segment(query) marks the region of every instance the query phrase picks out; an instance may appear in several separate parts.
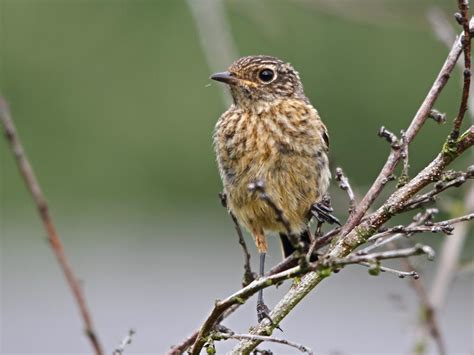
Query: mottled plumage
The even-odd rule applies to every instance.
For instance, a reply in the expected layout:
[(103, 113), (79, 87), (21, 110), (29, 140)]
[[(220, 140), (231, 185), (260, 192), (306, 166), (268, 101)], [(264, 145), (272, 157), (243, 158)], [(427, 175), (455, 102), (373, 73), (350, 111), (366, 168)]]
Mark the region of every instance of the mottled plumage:
[(211, 78), (228, 84), (234, 101), (230, 108), (220, 117), (215, 128), (214, 141), (219, 169), (227, 198), (228, 208), (236, 217), (254, 236), (258, 250), (262, 253), (266, 253), (267, 247), (265, 235), (269, 232), (286, 232), (284, 226), (278, 221), (274, 211), (268, 204), (248, 189), (249, 184), (256, 181), (262, 181), (265, 186), (265, 191), (283, 212), (294, 234), (299, 234), (305, 230), (308, 220), (308, 212), (312, 204), (319, 202), (328, 189), (330, 176), (328, 164), (328, 137), (325, 126), (320, 119), (318, 113), (306, 97), (298, 74), (291, 65), (273, 57), (265, 56), (250, 56), (239, 59), (229, 67), (228, 72), (215, 74)]

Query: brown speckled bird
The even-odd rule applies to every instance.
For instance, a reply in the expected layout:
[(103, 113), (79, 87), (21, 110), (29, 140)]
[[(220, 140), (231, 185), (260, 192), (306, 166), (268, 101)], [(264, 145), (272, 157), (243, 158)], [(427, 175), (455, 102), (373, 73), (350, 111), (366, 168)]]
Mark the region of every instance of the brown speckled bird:
[[(215, 129), (214, 140), (220, 174), (222, 179), (228, 208), (238, 221), (246, 227), (253, 236), (260, 255), (260, 274), (263, 274), (263, 266), (267, 247), (266, 234), (270, 232), (280, 233), (284, 255), (290, 254), (293, 250), (287, 236), (287, 229), (277, 217), (275, 210), (256, 194), (249, 191), (249, 185), (256, 182), (262, 182), (268, 196), (282, 212), (290, 227), (292, 234), (308, 239), (306, 233), (311, 207), (322, 199), (328, 189), (330, 177), (328, 162), (328, 136), (327, 131), (316, 110), (305, 95), (299, 75), (290, 64), (274, 57), (259, 55), (240, 58), (229, 67), (228, 71), (212, 75), (211, 79), (225, 83), (229, 86), (234, 102), (218, 121)], [(258, 305), (263, 304), (263, 297), (260, 293)]]

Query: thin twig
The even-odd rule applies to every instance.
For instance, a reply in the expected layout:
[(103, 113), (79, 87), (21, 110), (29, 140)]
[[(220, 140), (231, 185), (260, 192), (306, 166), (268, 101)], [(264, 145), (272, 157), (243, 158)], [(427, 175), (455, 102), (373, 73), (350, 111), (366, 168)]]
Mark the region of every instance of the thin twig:
[(420, 244), (416, 244), (415, 246), (410, 248), (390, 250), (381, 252), (373, 253), (365, 255), (351, 254), (345, 257), (341, 258), (329, 258), (328, 261), (324, 261), (325, 265), (336, 266), (341, 266), (351, 264), (358, 264), (364, 262), (372, 262), (389, 259), (402, 258), (417, 255), (426, 254), (429, 260), (433, 260), (435, 256), (435, 251), (429, 246)]
[(464, 67), (463, 76), (464, 78), (462, 96), (458, 113), (454, 121), (453, 129), (450, 135), (450, 140), (454, 143), (458, 139), (461, 127), (467, 108), (470, 93), (471, 73), (471, 32), (468, 14), (469, 4), (468, 0), (458, 0), (458, 5), (462, 19), (463, 35), (462, 40), (464, 56)]
[[(376, 265), (377, 272), (385, 272), (392, 273), (398, 276), (399, 278), (412, 277), (415, 279), (419, 279), (419, 274), (415, 271), (404, 271), (398, 270), (384, 266), (378, 265), (379, 264)], [(362, 265), (367, 267), (372, 268), (374, 267), (374, 263), (360, 262), (359, 265)]]
[(336, 179), (339, 183), (339, 187), (347, 193), (349, 200), (349, 215), (353, 214), (355, 210), (355, 196), (351, 186), (348, 179), (344, 174), (342, 168), (338, 167), (336, 169)]
[(242, 230), (235, 216), (231, 211), (229, 213), (234, 224), (234, 226), (238, 236), (239, 243), (241, 246), (244, 256), (244, 274), (242, 286), (244, 287), (246, 286), (256, 279), (256, 275), (252, 272), (251, 268), (251, 264), (250, 262), (251, 256), (243, 236)]
[(426, 193), (421, 195), (417, 195), (412, 198), (403, 204), (403, 209), (412, 209), (417, 208), (422, 205), (428, 202), (433, 201), (436, 195), (449, 188), (454, 187), (459, 187), (467, 181), (474, 178), (474, 165), (468, 167), (467, 171), (458, 173), (457, 177), (447, 181), (441, 181), (434, 185), (434, 189)]
[(234, 227), (238, 236), (238, 240), (243, 252), (244, 256), (244, 271), (243, 282), (242, 286), (245, 287), (251, 282), (256, 279), (256, 275), (252, 272), (251, 268), (251, 264), (250, 262), (251, 256), (244, 238), (243, 235), (242, 230), (238, 221), (234, 214), (228, 209), (227, 202), (227, 197), (226, 193), (222, 192), (218, 194), (219, 196), (222, 206), (227, 209), (228, 213), (233, 221)]
[[(474, 144), (474, 126), (463, 134), (456, 147), (456, 151), (449, 154), (442, 152), (426, 167), (404, 186), (394, 192), (383, 205), (366, 220), (360, 223), (358, 227), (344, 237), (338, 239), (331, 247), (323, 259), (333, 261), (346, 256), (369, 238), (394, 215), (400, 212), (404, 202), (432, 182), (434, 177), (439, 175), (448, 165)], [(326, 277), (330, 275), (330, 270), (321, 269), (304, 275), (299, 283), (295, 284), (277, 304), (269, 315), (275, 324), (279, 324), (304, 297)], [(256, 348), (260, 342), (255, 340), (243, 340), (233, 349), (232, 354), (239, 354), (248, 352)], [(276, 326), (264, 320), (252, 329), (252, 334), (268, 335)], [(432, 255), (428, 247), (418, 247), (418, 253), (425, 252)], [(411, 255), (407, 254), (399, 253), (400, 256)], [(361, 257), (362, 261), (371, 261)]]
[(117, 349), (114, 350), (113, 355), (121, 355), (123, 354), (126, 347), (128, 345), (132, 343), (133, 337), (135, 335), (135, 331), (132, 329), (130, 329), (128, 333), (124, 338), (120, 344)]
[[(445, 355), (446, 351), (445, 346), (440, 329), (436, 316), (435, 310), (430, 301), (429, 296), (421, 280), (411, 279), (411, 284), (417, 294), (423, 309), (422, 320), (424, 322), (429, 326), (430, 334), (434, 340), (437, 345), (438, 349), (439, 355)], [(414, 268), (409, 259), (410, 258), (403, 258), (399, 260), (403, 266), (405, 270), (410, 271), (414, 269)]]
[(90, 341), (96, 355), (102, 355), (103, 351), (99, 342), (98, 337), (94, 329), (92, 318), (79, 282), (73, 270), (65, 253), (64, 247), (56, 228), (50, 213), (49, 208), (33, 169), (27, 157), (17, 132), (6, 101), (0, 96), (0, 118), (2, 122), (6, 137), (14, 154), (18, 168), (30, 192), (36, 206), (44, 227), (48, 235), (48, 239), (52, 250), (56, 257), (79, 309), (84, 325), (86, 335)]
[[(408, 236), (402, 233), (397, 233), (390, 236), (384, 239), (384, 235), (383, 232), (374, 235), (367, 239), (367, 242), (374, 242), (374, 244), (368, 246), (356, 252), (360, 255), (369, 254), (373, 249), (378, 248), (388, 243), (393, 242), (397, 239), (403, 237)], [(431, 208), (417, 214), (413, 217), (413, 222), (408, 225), (408, 228), (416, 227), (424, 224), (432, 219), (439, 211), (435, 208)]]
[(251, 340), (255, 340), (267, 342), (271, 342), (289, 346), (299, 350), (300, 351), (312, 355), (315, 353), (309, 348), (300, 344), (283, 339), (266, 336), (255, 335), (249, 334), (234, 334), (218, 333), (213, 336), (214, 340), (229, 339), (243, 340), (246, 339)]
[[(450, 75), (454, 68), (459, 57), (463, 50), (462, 39), (463, 36), (460, 36), (453, 45), (444, 64), (431, 88), (412, 121), (406, 132), (406, 143), (410, 144), (421, 128), (426, 120), (441, 92), (449, 79)], [(341, 234), (346, 236), (356, 226), (379, 195), (388, 179), (393, 173), (401, 158), (401, 151), (393, 148), (384, 166), (373, 184), (362, 200), (358, 205), (355, 213), (349, 217), (349, 219), (343, 227)], [(470, 28), (474, 27), (472, 19), (470, 23)]]
[[(209, 333), (213, 329), (223, 313), (232, 306), (238, 304), (243, 304), (249, 298), (260, 290), (283, 281), (300, 275), (305, 271), (299, 266), (297, 266), (292, 268), (271, 276), (263, 277), (256, 280), (244, 288), (241, 289), (225, 299), (221, 301), (216, 301), (213, 309), (201, 327), (197, 337), (192, 348), (191, 354), (198, 355), (204, 344)], [(275, 326), (278, 326), (278, 323), (274, 323)]]

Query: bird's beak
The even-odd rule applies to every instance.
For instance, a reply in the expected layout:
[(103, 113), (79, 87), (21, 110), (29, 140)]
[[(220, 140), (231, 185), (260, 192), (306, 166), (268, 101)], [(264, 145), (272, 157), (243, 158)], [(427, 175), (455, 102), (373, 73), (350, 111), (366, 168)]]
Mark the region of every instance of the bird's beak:
[(237, 82), (237, 78), (234, 77), (229, 71), (225, 71), (225, 72), (216, 73), (210, 76), (210, 79), (228, 84), (232, 84)]

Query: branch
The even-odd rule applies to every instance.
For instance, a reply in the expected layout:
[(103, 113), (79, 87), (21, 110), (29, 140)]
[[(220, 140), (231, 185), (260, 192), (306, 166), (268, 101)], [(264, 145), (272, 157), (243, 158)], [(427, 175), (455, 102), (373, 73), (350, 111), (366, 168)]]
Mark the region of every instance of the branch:
[(115, 351), (114, 349), (113, 355), (121, 355), (123, 354), (126, 347), (128, 345), (132, 343), (133, 337), (135, 335), (135, 331), (132, 329), (130, 329), (128, 334), (127, 335), (122, 341), (119, 346)]
[(369, 267), (369, 273), (373, 275), (378, 275), (380, 271), (381, 272), (387, 272), (392, 273), (398, 276), (399, 278), (412, 277), (415, 279), (419, 279), (419, 275), (416, 271), (410, 270), (412, 271), (402, 271), (383, 266), (376, 264), (364, 262), (360, 262), (359, 264), (364, 266)]
[(464, 68), (463, 75), (464, 79), (462, 97), (458, 113), (454, 121), (453, 129), (450, 135), (451, 141), (454, 142), (458, 139), (461, 127), (467, 108), (468, 100), (469, 100), (471, 76), (471, 30), (468, 15), (469, 4), (468, 0), (458, 0), (458, 4), (460, 11), (462, 25), (464, 33), (461, 41), (463, 46), (464, 56)]
[[(433, 306), (429, 298), (429, 296), (423, 284), (420, 280), (411, 280), (411, 283), (417, 294), (423, 309), (422, 321), (426, 323), (430, 329), (430, 333), (436, 344), (440, 355), (446, 354), (446, 350), (436, 316), (435, 308)], [(412, 270), (413, 266), (408, 258), (404, 258), (400, 260), (402, 264), (406, 270)]]
[(429, 260), (433, 260), (435, 256), (434, 250), (430, 246), (418, 244), (411, 248), (391, 250), (365, 255), (351, 254), (345, 257), (341, 258), (331, 258), (327, 263), (328, 266), (335, 267), (342, 266), (350, 264), (371, 263), (382, 260), (399, 258), (403, 258), (411, 256), (426, 254)]
[(445, 181), (441, 181), (436, 184), (434, 189), (424, 194), (415, 196), (408, 201), (404, 204), (403, 209), (412, 209), (417, 208), (422, 205), (426, 203), (434, 200), (435, 196), (447, 189), (453, 187), (458, 187), (465, 183), (469, 179), (474, 179), (474, 165), (469, 166), (466, 172), (460, 172), (457, 176), (453, 178), (449, 178)]
[[(357, 254), (362, 255), (368, 254), (372, 250), (392, 242), (401, 237), (407, 237), (408, 235), (401, 233), (396, 233), (384, 239), (385, 232), (375, 234), (366, 240), (369, 242), (375, 241), (373, 242), (375, 243), (363, 249), (358, 251)], [(419, 213), (413, 218), (413, 222), (406, 227), (411, 228), (417, 227), (426, 223), (432, 219), (434, 215), (438, 213), (438, 209), (433, 208), (427, 210), (423, 213)]]
[[(462, 40), (463, 36), (460, 36), (453, 45), (444, 64), (426, 97), (405, 133), (406, 144), (410, 144), (421, 128), (426, 120), (440, 94), (447, 82), (463, 49)], [(401, 150), (392, 150), (384, 166), (375, 181), (358, 206), (355, 213), (351, 216), (341, 232), (342, 235), (346, 235), (353, 230), (379, 195), (383, 188), (386, 182), (393, 173), (401, 158)], [(473, 21), (471, 19), (470, 28), (474, 27)]]
[(263, 342), (263, 341), (276, 343), (289, 346), (297, 349), (302, 352), (306, 353), (310, 355), (313, 355), (313, 351), (309, 348), (299, 344), (283, 339), (276, 338), (267, 336), (263, 336), (248, 334), (232, 334), (218, 333), (213, 336), (214, 340), (230, 339), (245, 340), (255, 340)]
[[(234, 305), (242, 304), (246, 302), (248, 298), (249, 298), (260, 290), (275, 284), (277, 284), (285, 280), (299, 276), (306, 271), (300, 265), (274, 275), (261, 278), (252, 282), (252, 283), (238, 291), (232, 295), (221, 301), (217, 300), (213, 309), (201, 327), (192, 349), (191, 354), (194, 355), (198, 355), (204, 345), (209, 334), (214, 328), (216, 324), (224, 312)], [(273, 324), (277, 326), (278, 322)]]
[(6, 101), (0, 96), (0, 119), (3, 125), (6, 137), (14, 154), (18, 168), (22, 176), (36, 206), (44, 227), (48, 235), (48, 239), (52, 250), (55, 255), (79, 309), (85, 328), (85, 334), (89, 339), (96, 355), (102, 355), (103, 351), (100, 345), (98, 338), (94, 329), (93, 322), (78, 280), (66, 256), (62, 242), (51, 217), (47, 203), (38, 181), (31, 165), (27, 157), (17, 132)]
[[(364, 243), (387, 221), (402, 208), (404, 202), (423, 188), (432, 182), (435, 177), (440, 175), (445, 168), (460, 155), (474, 144), (474, 127), (471, 127), (468, 131), (464, 133), (458, 141), (455, 152), (442, 152), (424, 169), (404, 186), (394, 192), (382, 206), (368, 218), (360, 223), (358, 227), (345, 236), (340, 238), (331, 248), (325, 257), (330, 259), (341, 258), (345, 257), (360, 245)], [(304, 297), (326, 277), (330, 274), (331, 271), (323, 268), (306, 274), (302, 277), (300, 282), (291, 288), (275, 307), (270, 316), (274, 323), (272, 324), (264, 320), (253, 329), (252, 334), (265, 335), (271, 334), (272, 330), (275, 328), (275, 324), (279, 324)], [(246, 353), (254, 349), (261, 343), (259, 341), (247, 340), (239, 343), (233, 350), (232, 354), (237, 354)]]
[(244, 271), (243, 282), (242, 286), (244, 287), (246, 286), (256, 279), (256, 275), (252, 271), (250, 262), (251, 256), (244, 238), (243, 235), (242, 230), (238, 221), (234, 214), (229, 210), (227, 208), (227, 195), (223, 192), (218, 194), (221, 201), (222, 206), (226, 208), (233, 222), (235, 230), (238, 236), (238, 240), (243, 252), (244, 256)]

